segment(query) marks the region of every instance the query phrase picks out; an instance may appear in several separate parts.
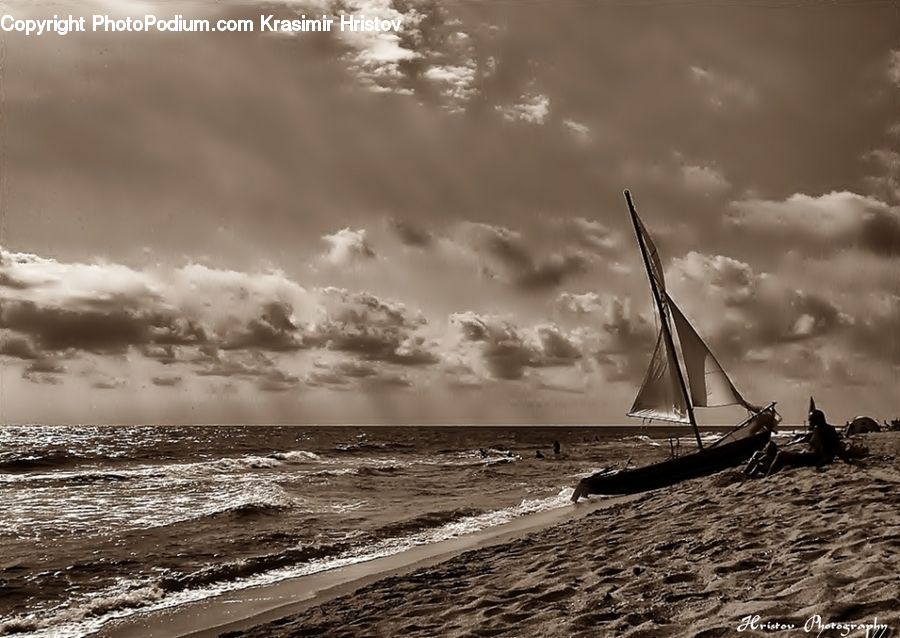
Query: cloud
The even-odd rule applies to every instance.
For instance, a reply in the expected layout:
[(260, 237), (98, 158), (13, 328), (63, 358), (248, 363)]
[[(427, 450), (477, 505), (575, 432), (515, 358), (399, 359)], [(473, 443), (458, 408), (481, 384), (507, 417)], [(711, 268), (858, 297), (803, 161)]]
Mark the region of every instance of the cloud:
[(900, 153), (891, 149), (878, 149), (866, 153), (863, 158), (873, 163), (878, 170), (878, 174), (870, 176), (866, 179), (875, 195), (886, 202), (890, 202), (896, 205), (900, 204)]
[(504, 227), (472, 222), (461, 225), (462, 243), (473, 251), (483, 273), (492, 278), (498, 278), (524, 291), (539, 291), (556, 288), (571, 277), (586, 272), (590, 261), (584, 254), (570, 249), (541, 258), (534, 256), (519, 233)]
[(181, 385), (183, 380), (181, 376), (154, 376), (151, 380), (154, 386), (167, 387), (175, 387)]
[(49, 374), (61, 374), (66, 371), (66, 367), (57, 361), (50, 359), (39, 359), (28, 365), (24, 370), (24, 374), (38, 373)]
[(689, 319), (696, 318), (698, 330), (718, 354), (741, 358), (751, 350), (781, 344), (810, 341), (821, 337), (846, 338), (854, 328), (855, 318), (818, 291), (801, 289), (788, 284), (786, 279), (755, 272), (748, 264), (729, 257), (692, 252), (683, 258), (674, 260), (666, 273), (667, 287)]
[(32, 255), (0, 252), (0, 272), (22, 282), (23, 286), (5, 293), (0, 308), (0, 326), (29, 339), (41, 351), (61, 351), (72, 349), (106, 354), (123, 353), (130, 347), (145, 349), (151, 357), (171, 362), (174, 358), (173, 346), (196, 346), (212, 344), (229, 349), (252, 348), (275, 351), (287, 351), (302, 347), (302, 336), (294, 320), (294, 307), (303, 307), (311, 317), (315, 302), (305, 290), (279, 273), (246, 273), (214, 269), (195, 264), (168, 270), (136, 270), (119, 264), (101, 263), (65, 263)]
[(682, 175), (682, 179), (685, 186), (691, 191), (707, 195), (718, 194), (728, 190), (731, 185), (721, 172), (710, 166), (692, 165), (685, 165), (681, 167)]
[(579, 294), (564, 292), (557, 297), (556, 305), (565, 311), (579, 315), (590, 314), (602, 310), (600, 294), (592, 292)]
[[(198, 376), (251, 379), (261, 391), (284, 391), (300, 385), (300, 377), (280, 369), (284, 357), (300, 350), (327, 350), (347, 353), (363, 361), (407, 368), (435, 365), (440, 359), (435, 344), (426, 334), (427, 322), (421, 313), (369, 293), (326, 287), (309, 291), (278, 273), (250, 274), (191, 265), (172, 270), (136, 270), (115, 264), (67, 264), (30, 255), (0, 253), (0, 269), (23, 282), (23, 287), (6, 292), (0, 304), (0, 355), (34, 362), (24, 375), (63, 373), (65, 368), (51, 363), (53, 354), (76, 358), (79, 354), (122, 355), (133, 349), (156, 362), (177, 367), (177, 373), (158, 378), (173, 378), (189, 371)], [(404, 375), (377, 368), (377, 376), (385, 378), (383, 385), (404, 385), (411, 380)], [(119, 382), (103, 378), (96, 382), (110, 390)]]
[(352, 230), (348, 227), (330, 235), (326, 235), (322, 238), (330, 247), (322, 259), (335, 266), (345, 266), (373, 259), (376, 255), (366, 240), (366, 229)]
[(419, 24), (426, 15), (417, 11), (416, 3), (396, 6), (392, 0), (334, 0), (330, 1), (302, 3), (312, 5), (316, 11), (356, 18), (375, 19), (392, 21), (399, 20), (402, 28), (398, 31), (336, 31), (339, 38), (349, 49), (345, 59), (362, 84), (374, 91), (392, 91), (400, 93), (410, 93), (410, 89), (404, 86), (407, 65), (422, 56), (415, 49), (415, 43), (420, 39)]
[(346, 389), (352, 387), (359, 387), (363, 389), (376, 389), (380, 387), (411, 387), (413, 383), (407, 374), (388, 369), (372, 363), (365, 363), (353, 361), (341, 361), (332, 365), (317, 362), (316, 369), (307, 376), (306, 384), (315, 387), (328, 387), (340, 389)]
[(759, 99), (758, 93), (755, 88), (739, 79), (727, 77), (719, 72), (710, 69), (697, 66), (689, 66), (689, 76), (692, 81), (704, 90), (708, 103), (717, 110), (730, 106), (738, 106), (746, 108), (751, 108), (757, 106)]
[(165, 365), (169, 365), (184, 360), (182, 357), (182, 352), (179, 347), (171, 345), (147, 345), (139, 348), (139, 351), (146, 357), (157, 361)]
[(260, 390), (268, 392), (285, 392), (297, 388), (300, 383), (300, 378), (295, 375), (289, 374), (279, 369), (272, 369), (259, 379), (257, 386)]
[(587, 141), (590, 137), (591, 130), (589, 126), (572, 119), (564, 119), (562, 123), (566, 130), (578, 140), (581, 141)]
[(692, 251), (683, 257), (674, 259), (666, 273), (666, 278), (669, 283), (680, 281), (687, 286), (702, 288), (713, 288), (712, 294), (719, 295), (729, 304), (741, 304), (751, 299), (757, 291), (758, 277), (751, 266), (744, 262), (723, 255), (711, 255)]
[(14, 301), (5, 303), (0, 311), (0, 326), (12, 330), (31, 335), (42, 350), (63, 350), (72, 348), (101, 353), (123, 352), (130, 345), (149, 343), (150, 339), (150, 327), (154, 324), (160, 326), (166, 320), (162, 317), (153, 317), (132, 309), (95, 310), (88, 308), (64, 308), (40, 305), (30, 301)]
[(423, 74), (424, 77), (438, 86), (442, 96), (448, 102), (448, 109), (455, 112), (462, 110), (463, 106), (471, 100), (477, 93), (475, 86), (477, 70), (474, 61), (468, 59), (465, 64), (451, 65), (437, 65), (429, 67)]
[(0, 339), (0, 355), (26, 360), (34, 360), (40, 358), (41, 354), (30, 340), (24, 337), (15, 335), (6, 335)]
[(631, 299), (589, 292), (581, 294), (561, 293), (554, 304), (564, 320), (567, 316), (574, 316), (581, 327), (574, 331), (583, 351), (602, 367), (608, 381), (624, 381), (639, 382), (644, 376), (646, 363), (656, 338), (656, 328), (649, 317), (634, 310)]
[(303, 338), (302, 333), (295, 324), (292, 316), (293, 310), (289, 303), (272, 301), (264, 306), (259, 317), (251, 319), (245, 324), (241, 325), (230, 334), (222, 347), (226, 349), (257, 349), (273, 351), (293, 351), (303, 347)]
[(560, 232), (560, 236), (566, 243), (587, 249), (596, 254), (609, 254), (620, 246), (620, 237), (599, 221), (576, 216), (563, 218), (551, 222)]
[(428, 248), (432, 246), (434, 242), (434, 238), (432, 234), (414, 223), (405, 220), (393, 219), (390, 222), (390, 226), (404, 245), (420, 248)]
[(898, 88), (900, 88), (900, 50), (891, 50), (889, 54), (889, 58), (887, 70), (889, 80)]
[(429, 365), (437, 362), (438, 358), (430, 349), (427, 341), (419, 332), (427, 323), (422, 313), (413, 313), (400, 303), (381, 299), (369, 293), (354, 293), (340, 288), (325, 288), (320, 290), (320, 318), (309, 327), (308, 341), (317, 347), (354, 354), (371, 361), (379, 361), (409, 366)]
[(582, 358), (583, 354), (576, 341), (554, 324), (541, 324), (525, 329), (521, 329), (505, 318), (492, 315), (482, 315), (472, 312), (451, 314), (449, 325), (457, 330), (456, 358), (450, 357), (457, 371), (466, 359), (470, 370), (477, 370), (480, 366), (492, 379), (517, 380), (525, 377), (526, 369), (562, 366), (572, 366)]
[(225, 355), (217, 349), (204, 349), (194, 361), (201, 365), (195, 372), (198, 376), (211, 377), (263, 377), (272, 371), (274, 367), (274, 361), (266, 355), (257, 351), (229, 353)]
[(114, 390), (128, 385), (124, 379), (107, 376), (102, 376), (91, 383), (92, 388), (104, 390)]
[(537, 93), (523, 94), (520, 98), (521, 101), (511, 106), (503, 106), (499, 105), (494, 108), (501, 114), (503, 118), (509, 121), (520, 121), (531, 124), (538, 125), (543, 124), (550, 111), (550, 98), (544, 94)]
[(752, 199), (732, 202), (725, 221), (738, 231), (753, 233), (768, 240), (801, 248), (810, 247), (833, 249), (856, 247), (884, 256), (896, 255), (900, 249), (900, 208), (892, 207), (876, 198), (845, 191), (835, 191), (817, 197), (797, 193), (782, 201)]

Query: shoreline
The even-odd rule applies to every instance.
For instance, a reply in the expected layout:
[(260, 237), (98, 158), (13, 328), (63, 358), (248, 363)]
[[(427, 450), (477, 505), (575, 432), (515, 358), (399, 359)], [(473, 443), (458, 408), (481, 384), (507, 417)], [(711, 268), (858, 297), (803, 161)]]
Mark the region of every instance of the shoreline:
[(503, 545), (529, 534), (639, 499), (644, 495), (627, 495), (589, 501), (526, 515), (503, 524), (435, 543), (417, 546), (398, 553), (306, 576), (291, 578), (266, 585), (237, 590), (194, 602), (156, 611), (138, 613), (106, 626), (89, 635), (96, 638), (126, 638), (137, 635), (147, 638), (212, 638), (226, 632), (246, 630), (327, 602), (385, 578), (400, 577), (413, 571), (438, 565), (465, 553)]
[[(797, 468), (763, 479), (749, 479), (734, 470), (658, 490), (584, 516), (523, 534), (503, 544), (485, 546), (409, 573), (384, 577), (345, 595), (312, 604), (294, 614), (249, 629), (230, 632), (228, 638), (290, 638), (319, 635), (353, 638), (365, 636), (483, 636), (586, 638), (596, 636), (713, 638), (739, 635), (764, 636), (864, 636), (882, 638), (900, 633), (900, 554), (896, 551), (900, 538), (900, 434), (887, 432), (854, 438), (871, 449), (863, 466), (836, 463), (821, 470)], [(773, 633), (765, 624), (789, 627)], [(849, 632), (842, 628), (850, 623), (862, 626)], [(865, 632), (864, 623), (884, 626)]]

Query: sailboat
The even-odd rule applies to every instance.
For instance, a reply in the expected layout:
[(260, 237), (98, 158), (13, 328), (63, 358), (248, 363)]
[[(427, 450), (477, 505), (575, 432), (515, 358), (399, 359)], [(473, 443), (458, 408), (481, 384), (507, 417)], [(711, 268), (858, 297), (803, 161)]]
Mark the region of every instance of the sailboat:
[[(711, 351), (667, 291), (659, 253), (637, 214), (630, 192), (626, 190), (624, 194), (654, 299), (660, 327), (648, 370), (628, 416), (690, 425), (696, 438), (697, 451), (646, 466), (628, 469), (602, 471), (579, 481), (572, 497), (573, 502), (590, 494), (625, 494), (645, 491), (674, 484), (689, 479), (711, 474), (745, 462), (768, 442), (780, 418), (773, 402), (763, 408), (752, 404), (745, 400)], [(712, 443), (704, 446), (696, 421), (694, 409), (719, 407), (739, 404), (747, 409), (748, 417)], [(676, 336), (681, 349), (676, 349)]]

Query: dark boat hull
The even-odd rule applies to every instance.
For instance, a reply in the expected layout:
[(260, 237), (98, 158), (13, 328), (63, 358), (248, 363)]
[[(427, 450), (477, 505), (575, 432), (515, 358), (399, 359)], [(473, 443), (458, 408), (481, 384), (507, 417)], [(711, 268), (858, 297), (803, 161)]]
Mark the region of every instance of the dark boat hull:
[(671, 485), (689, 479), (709, 475), (745, 462), (758, 450), (762, 449), (771, 437), (771, 432), (764, 430), (751, 436), (727, 443), (711, 446), (691, 454), (650, 465), (611, 473), (598, 473), (581, 480), (578, 485), (572, 498), (574, 500), (589, 494), (598, 494), (611, 495), (637, 493)]

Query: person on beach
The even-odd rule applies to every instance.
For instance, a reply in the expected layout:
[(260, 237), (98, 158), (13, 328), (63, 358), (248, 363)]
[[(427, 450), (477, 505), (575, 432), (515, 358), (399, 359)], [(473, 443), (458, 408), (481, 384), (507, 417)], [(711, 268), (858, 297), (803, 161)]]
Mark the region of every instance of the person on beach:
[(844, 444), (834, 426), (828, 423), (823, 411), (815, 408), (815, 404), (811, 397), (808, 419), (808, 432), (785, 446), (807, 443), (812, 451), (796, 452), (778, 448), (774, 443), (770, 443), (761, 457), (753, 457), (744, 472), (752, 475), (761, 471), (765, 471), (765, 476), (769, 476), (787, 467), (820, 467), (833, 463), (836, 456), (848, 463), (853, 462), (854, 456)]

